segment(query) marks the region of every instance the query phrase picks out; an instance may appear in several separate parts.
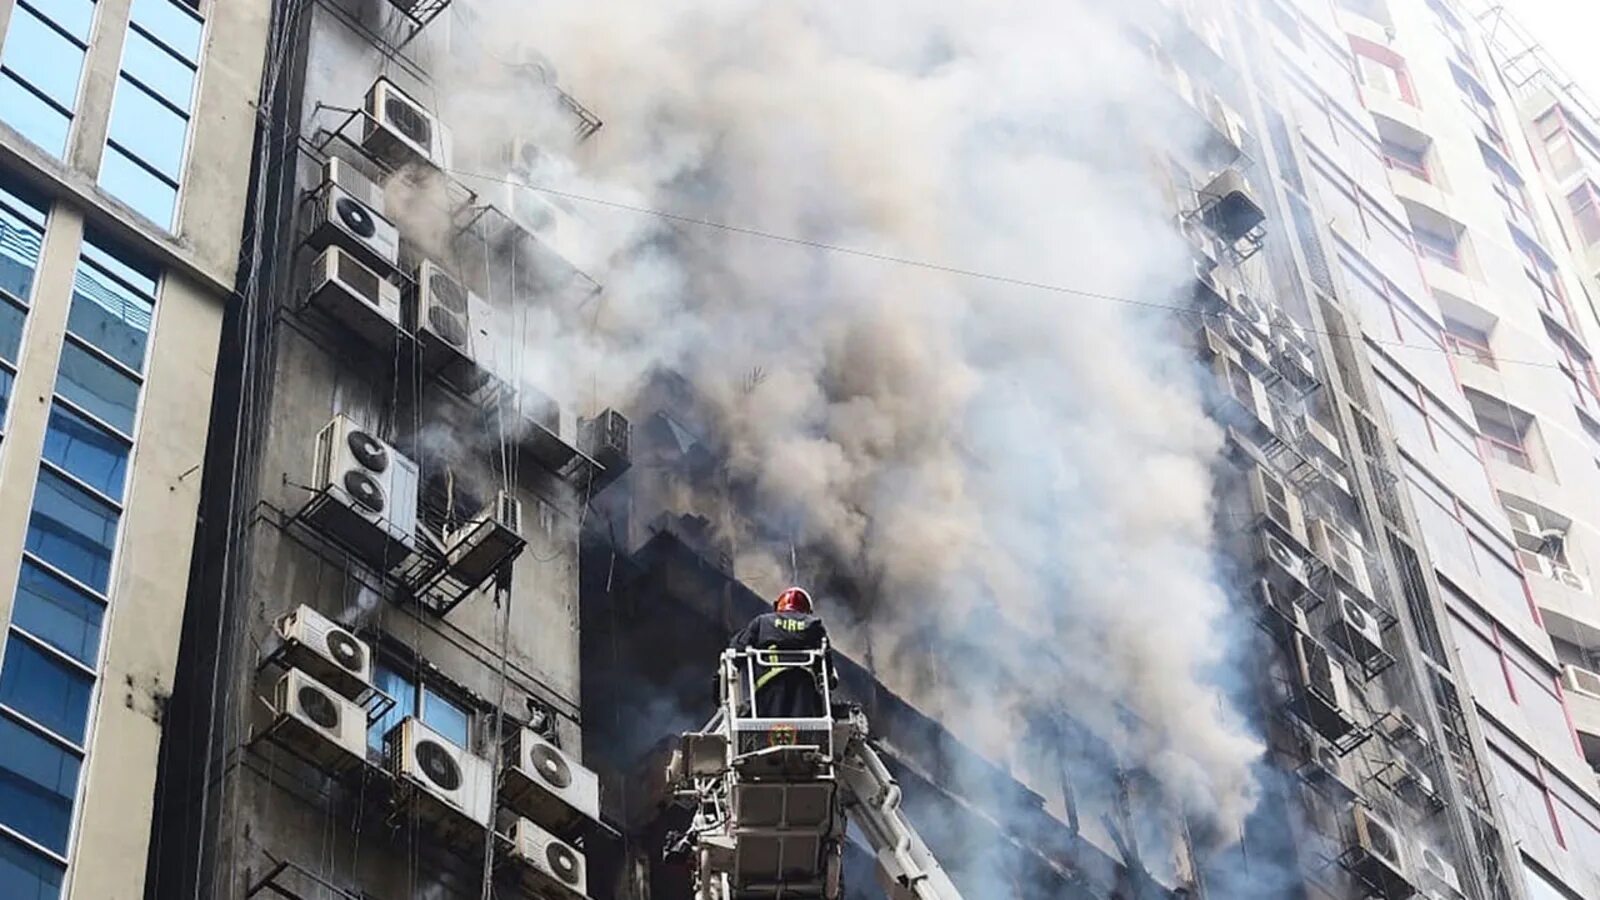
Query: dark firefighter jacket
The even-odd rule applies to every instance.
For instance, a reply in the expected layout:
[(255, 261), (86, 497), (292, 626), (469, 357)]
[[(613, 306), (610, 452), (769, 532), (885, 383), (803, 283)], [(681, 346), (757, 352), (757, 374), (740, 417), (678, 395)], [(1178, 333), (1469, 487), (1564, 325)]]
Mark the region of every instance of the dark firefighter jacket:
[[(736, 650), (769, 649), (784, 651), (822, 650), (827, 635), (822, 620), (814, 614), (794, 612), (768, 612), (756, 617), (731, 639), (731, 647)], [(803, 669), (763, 668), (758, 655), (755, 675), (759, 715), (774, 717), (810, 717), (825, 715), (814, 674)], [(831, 658), (827, 670), (832, 673)]]

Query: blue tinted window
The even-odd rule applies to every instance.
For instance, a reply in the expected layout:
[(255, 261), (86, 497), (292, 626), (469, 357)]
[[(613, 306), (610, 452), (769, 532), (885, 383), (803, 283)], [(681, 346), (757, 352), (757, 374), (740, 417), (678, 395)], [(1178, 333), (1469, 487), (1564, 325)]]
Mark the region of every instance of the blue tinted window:
[(187, 124), (186, 118), (160, 102), (142, 88), (123, 78), (118, 84), (110, 126), (109, 137), (123, 150), (172, 180), (177, 180), (183, 156)]
[(137, 292), (149, 296), (154, 296), (158, 280), (158, 271), (136, 261), (128, 254), (116, 249), (119, 245), (102, 234), (91, 232), (84, 239), (81, 249), (81, 256), (92, 262), (99, 268), (120, 280)]
[(65, 853), (80, 762), (75, 755), (0, 713), (0, 822), (26, 837), (58, 853)]
[(87, 44), (90, 36), (95, 8), (94, 0), (32, 0), (31, 6), (47, 15), (56, 26), (74, 38), (81, 44)]
[(38, 638), (90, 667), (96, 667), (104, 607), (102, 603), (32, 561), (23, 559), (13, 613), (13, 623)]
[(70, 122), (69, 116), (43, 100), (27, 88), (11, 73), (0, 69), (0, 117), (25, 138), (58, 159), (64, 154)]
[(441, 696), (430, 688), (424, 687), (422, 718), (425, 724), (447, 739), (464, 748), (469, 747), (469, 715), (463, 708)]
[(90, 486), (115, 499), (122, 498), (129, 451), (128, 443), (58, 402), (52, 406), (45, 439), (44, 456)]
[(36, 851), (0, 834), (0, 880), (17, 900), (58, 900), (65, 869), (58, 863), (43, 856)]
[(101, 360), (69, 339), (63, 345), (59, 365), (56, 392), (115, 428), (131, 436), (139, 392), (139, 384), (121, 371)]
[(403, 719), (416, 714), (416, 692), (414, 683), (380, 662), (374, 669), (374, 686), (395, 700), (393, 707), (381, 718), (370, 726), (368, 739), (369, 747), (375, 750), (382, 750), (384, 736)]
[(102, 188), (148, 219), (164, 228), (172, 228), (178, 190), (166, 180), (140, 165), (114, 145), (107, 144), (98, 181)]
[(42, 230), (36, 225), (4, 206), (0, 204), (0, 290), (23, 302), (28, 300), (34, 273), (36, 269), (42, 245)]
[(8, 300), (0, 297), (0, 359), (13, 364), (17, 363), (25, 318), (25, 311)]
[(84, 54), (81, 45), (54, 28), (26, 7), (19, 5), (14, 8), (0, 63), (8, 71), (65, 110), (72, 111), (75, 107)]
[(189, 10), (170, 0), (134, 0), (130, 19), (141, 29), (149, 33), (168, 47), (191, 62), (198, 62), (202, 26), (201, 21)]
[(0, 428), (3, 428), (6, 421), (5, 416), (14, 383), (14, 376), (10, 370), (0, 365)]
[(190, 65), (167, 51), (135, 28), (127, 32), (122, 71), (134, 78), (142, 85), (181, 110), (189, 110), (195, 71)]
[(120, 283), (92, 263), (80, 260), (76, 273), (68, 325), (71, 332), (135, 371), (142, 371), (152, 315), (153, 301)]
[(0, 666), (0, 703), (77, 744), (83, 744), (93, 678), (13, 632), (8, 640)]
[(118, 517), (116, 511), (54, 473), (40, 469), (25, 545), (27, 550), (94, 590), (104, 593), (108, 590), (110, 564), (115, 543)]

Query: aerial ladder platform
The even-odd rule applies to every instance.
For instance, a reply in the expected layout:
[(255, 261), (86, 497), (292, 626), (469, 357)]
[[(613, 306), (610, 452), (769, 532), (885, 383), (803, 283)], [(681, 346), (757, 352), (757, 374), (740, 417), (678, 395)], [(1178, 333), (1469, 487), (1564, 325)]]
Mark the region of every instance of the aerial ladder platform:
[[(719, 709), (702, 729), (682, 735), (667, 773), (678, 800), (693, 810), (690, 826), (669, 845), (668, 853), (685, 859), (694, 871), (695, 900), (839, 900), (842, 896), (841, 868), (848, 824), (853, 823), (874, 852), (880, 879), (892, 900), (959, 900), (960, 894), (901, 809), (901, 788), (868, 739), (868, 721), (858, 706), (834, 702), (830, 656), (825, 648), (805, 651), (727, 650), (721, 656), (718, 673)], [(758, 680), (779, 669), (799, 669), (813, 676), (825, 715), (814, 718), (765, 717), (756, 705)]]

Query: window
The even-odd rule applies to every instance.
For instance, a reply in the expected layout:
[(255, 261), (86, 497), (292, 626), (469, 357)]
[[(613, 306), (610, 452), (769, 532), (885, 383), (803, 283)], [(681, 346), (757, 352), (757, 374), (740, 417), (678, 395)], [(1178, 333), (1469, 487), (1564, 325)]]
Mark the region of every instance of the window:
[(1600, 210), (1596, 204), (1597, 190), (1593, 182), (1585, 179), (1583, 183), (1567, 195), (1568, 204), (1576, 222), (1579, 235), (1584, 247), (1589, 247), (1600, 241)]
[(1446, 315), (1443, 320), (1445, 329), (1444, 338), (1447, 347), (1452, 354), (1470, 358), (1481, 364), (1493, 368), (1497, 366), (1490, 342), (1490, 335), (1488, 331), (1467, 324)]
[(1541, 306), (1546, 312), (1569, 329), (1576, 329), (1577, 323), (1559, 279), (1555, 265), (1537, 245), (1519, 235), (1514, 235), (1515, 242), (1524, 260), (1524, 273), (1535, 291)]
[(1478, 137), (1491, 146), (1502, 155), (1509, 155), (1509, 149), (1502, 132), (1492, 100), (1482, 88), (1461, 68), (1452, 65), (1451, 71), (1462, 102), (1479, 124)]
[(1356, 37), (1350, 37), (1350, 45), (1355, 55), (1361, 82), (1368, 89), (1414, 106), (1418, 105), (1413, 86), (1403, 58), (1387, 47)]
[(31, 289), (41, 250), (45, 223), (45, 206), (28, 200), (23, 192), (14, 189), (0, 172), (0, 431), (4, 427), (12, 383), (16, 372)]
[[(0, 876), (9, 887), (20, 883), (29, 897), (53, 897), (63, 878), (78, 780), (87, 741), (100, 660), (104, 623), (133, 446), (134, 423), (159, 280), (157, 274), (115, 251), (115, 245), (92, 232), (84, 237), (31, 508), (11, 620), (0, 659)], [(25, 837), (32, 846), (10, 840)]]
[(1583, 346), (1547, 322), (1546, 327), (1547, 335), (1560, 357), (1558, 365), (1563, 374), (1569, 382), (1573, 399), (1577, 406), (1593, 414), (1600, 410), (1600, 378), (1597, 374), (1591, 356)]
[(112, 112), (106, 150), (100, 174), (100, 186), (151, 220), (168, 229), (173, 223), (193, 104), (203, 23), (188, 5), (170, 0), (134, 0)]
[(1530, 439), (1534, 426), (1532, 416), (1511, 406), (1502, 400), (1469, 389), (1466, 394), (1477, 422), (1485, 455), (1529, 471), (1535, 471)]
[(1433, 182), (1428, 162), (1426, 149), (1414, 149), (1389, 140), (1384, 140), (1381, 145), (1383, 160), (1387, 167), (1427, 182)]
[(13, 9), (0, 58), (0, 118), (36, 145), (58, 158), (63, 157), (75, 108), (95, 7), (93, 0), (18, 0)]
[(1413, 238), (1419, 255), (1426, 259), (1430, 259), (1456, 271), (1463, 271), (1460, 248), (1460, 237), (1419, 227), (1413, 229)]
[(368, 745), (374, 751), (382, 751), (385, 735), (405, 718), (415, 717), (447, 739), (464, 748), (470, 749), (470, 712), (464, 707), (448, 699), (425, 682), (419, 692), (416, 681), (383, 662), (379, 662), (374, 669), (374, 685), (395, 700), (395, 706), (369, 728)]
[(1493, 188), (1503, 207), (1508, 218), (1526, 231), (1537, 233), (1531, 216), (1528, 195), (1522, 178), (1510, 164), (1498, 158), (1480, 143), (1480, 152)]

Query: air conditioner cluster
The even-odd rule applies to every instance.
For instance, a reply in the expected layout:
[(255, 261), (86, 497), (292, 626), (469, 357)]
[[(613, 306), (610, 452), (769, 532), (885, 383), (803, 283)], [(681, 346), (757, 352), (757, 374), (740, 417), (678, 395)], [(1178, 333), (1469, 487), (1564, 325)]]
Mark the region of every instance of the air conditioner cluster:
[(386, 571), (402, 564), (414, 548), (418, 503), (418, 468), (415, 463), (346, 416), (338, 415), (318, 433), (314, 447), (310, 487), (314, 493), (301, 515), (311, 525), (374, 567)]
[(586, 822), (599, 822), (600, 812), (599, 777), (532, 728), (521, 728), (509, 738), (502, 753), (506, 764), (500, 779), (500, 798), (504, 807), (518, 816), (512, 828), (510, 859), (525, 887), (551, 896), (582, 897), (586, 888), (586, 861), (582, 852), (560, 838)]
[(387, 216), (383, 190), (346, 160), (331, 157), (322, 164), (320, 184), (308, 201), (310, 225), (304, 243), (318, 253), (307, 276), (306, 295), (308, 305), (321, 309), (369, 343), (380, 345), (393, 342), (401, 323), (401, 295), (392, 278), (397, 270), (400, 238), (396, 227)]

